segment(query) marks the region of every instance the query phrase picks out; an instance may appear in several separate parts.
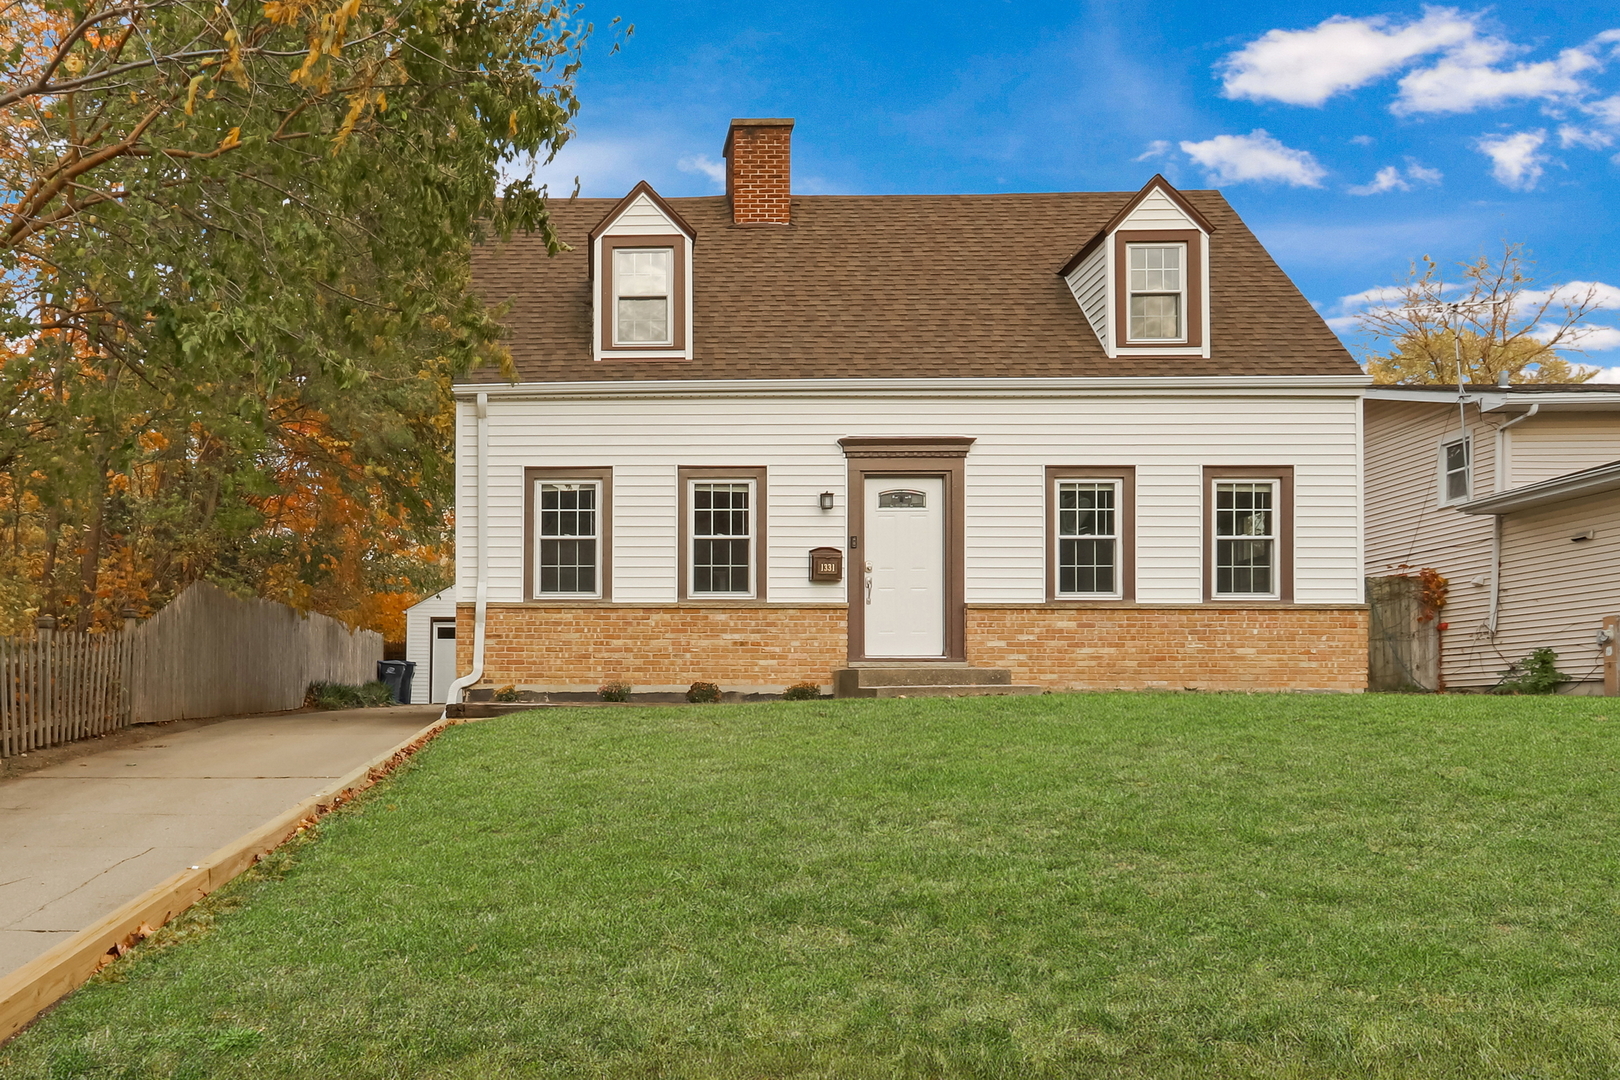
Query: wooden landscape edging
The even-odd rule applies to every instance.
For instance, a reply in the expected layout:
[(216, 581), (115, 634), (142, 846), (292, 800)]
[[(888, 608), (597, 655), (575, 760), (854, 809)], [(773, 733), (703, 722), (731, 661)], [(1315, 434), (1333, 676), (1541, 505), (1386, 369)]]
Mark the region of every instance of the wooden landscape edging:
[(118, 908), (0, 980), (0, 1045), (10, 1039), (44, 1012), (144, 938), (259, 861), (262, 857), (386, 776), (446, 728), (464, 720), (440, 719), (258, 828), (219, 849), (194, 868), (180, 872)]

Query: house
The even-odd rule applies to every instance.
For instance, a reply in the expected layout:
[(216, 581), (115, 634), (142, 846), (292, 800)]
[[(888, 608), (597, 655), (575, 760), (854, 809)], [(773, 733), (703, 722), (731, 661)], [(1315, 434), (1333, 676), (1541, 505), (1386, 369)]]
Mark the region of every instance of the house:
[(1577, 693), (1602, 690), (1605, 647), (1598, 639), (1606, 617), (1620, 614), (1620, 387), (1600, 384), (1562, 385), (1374, 387), (1368, 390), (1365, 407), (1367, 531), (1367, 572), (1371, 577), (1433, 568), (1448, 580), (1440, 615), (1440, 682), (1445, 688), (1485, 690), (1497, 684), (1510, 664), (1545, 646), (1558, 652), (1558, 668), (1573, 677)]
[(411, 689), (411, 704), (446, 703), (450, 686), (456, 678), (456, 604), (454, 587), (430, 596), (406, 609), (406, 660), (415, 664)]
[(478, 248), (471, 264), (477, 289), (505, 309), (516, 382), (488, 369), (453, 389), (458, 400), (457, 641), (461, 685), (584, 692), (611, 678), (661, 692), (708, 680), (731, 690), (770, 692), (807, 680), (851, 694), (1059, 688), (1362, 689), (1367, 629), (1361, 570), (1360, 368), (1217, 191), (1179, 191), (1157, 175), (1138, 191), (975, 195), (805, 196), (790, 191), (791, 119), (733, 120), (725, 141), (727, 195), (665, 199), (643, 182), (621, 198), (554, 201), (552, 219), (568, 250), (551, 258), (538, 236)]

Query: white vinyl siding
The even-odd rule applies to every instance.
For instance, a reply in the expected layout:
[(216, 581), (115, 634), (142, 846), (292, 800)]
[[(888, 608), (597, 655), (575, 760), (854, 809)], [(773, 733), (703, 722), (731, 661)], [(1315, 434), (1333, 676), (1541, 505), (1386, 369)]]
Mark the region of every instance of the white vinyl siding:
[(427, 704), (430, 699), (430, 685), (431, 628), (433, 619), (453, 619), (456, 614), (455, 590), (451, 588), (429, 597), (406, 609), (406, 660), (416, 664), (413, 675), (411, 704)]
[[(1500, 657), (1518, 660), (1538, 648), (1551, 647), (1558, 653), (1558, 669), (1578, 680), (1602, 681), (1596, 637), (1605, 615), (1620, 614), (1620, 499), (1612, 492), (1505, 515), (1503, 527), (1503, 583), (1494, 653), (1500, 654), (1494, 669), (1480, 673), (1495, 681), (1495, 672), (1507, 667)], [(1573, 543), (1571, 537), (1591, 530), (1593, 539)]]
[[(1366, 402), (1367, 574), (1414, 573), (1427, 566), (1436, 569), (1449, 580), (1448, 602), (1439, 619), (1449, 627), (1442, 635), (1442, 671), (1447, 687), (1488, 686), (1496, 681), (1495, 672), (1504, 665), (1481, 632), (1488, 616), (1493, 524), (1489, 517), (1463, 514), (1441, 503), (1442, 482), (1437, 477), (1437, 446), (1458, 436), (1459, 420), (1456, 402), (1429, 404), (1370, 400)], [(1468, 431), (1473, 450), (1472, 479), (1476, 492), (1492, 491), (1495, 483), (1495, 439), (1492, 423), (1482, 421), (1472, 405), (1467, 411)]]
[(1098, 245), (1065, 279), (1071, 291), (1093, 331), (1106, 349), (1109, 345), (1108, 334), (1109, 304), (1107, 268), (1108, 245), (1104, 243)]
[[(1144, 604), (1200, 603), (1203, 597), (1203, 466), (1292, 465), (1295, 470), (1295, 603), (1360, 603), (1359, 403), (1353, 395), (1094, 396), (1033, 399), (913, 397), (610, 399), (553, 401), (490, 400), (490, 601), (521, 599), (523, 468), (613, 467), (614, 602), (675, 603), (679, 550), (677, 467), (767, 466), (770, 474), (763, 567), (768, 602), (786, 604), (842, 602), (844, 585), (807, 581), (807, 552), (822, 545), (847, 550), (847, 461), (836, 440), (843, 436), (968, 434), (977, 439), (966, 460), (966, 601), (976, 603), (1042, 603), (1046, 600), (1047, 465), (1136, 466), (1136, 600)], [(475, 492), (476, 424), (470, 402), (459, 411), (457, 544), (460, 598), (471, 603), (476, 576)], [(837, 510), (819, 510), (819, 492), (834, 491)]]
[(607, 236), (622, 235), (636, 236), (641, 235), (676, 234), (680, 231), (663, 213), (652, 200), (643, 193), (602, 233)]
[(1138, 205), (1119, 228), (1126, 230), (1161, 230), (1197, 228), (1197, 224), (1169, 197), (1156, 187)]
[(1543, 481), (1572, 472), (1620, 460), (1620, 412), (1596, 412), (1581, 414), (1541, 414), (1516, 425), (1504, 433), (1509, 442), (1511, 466), (1508, 485), (1516, 487)]

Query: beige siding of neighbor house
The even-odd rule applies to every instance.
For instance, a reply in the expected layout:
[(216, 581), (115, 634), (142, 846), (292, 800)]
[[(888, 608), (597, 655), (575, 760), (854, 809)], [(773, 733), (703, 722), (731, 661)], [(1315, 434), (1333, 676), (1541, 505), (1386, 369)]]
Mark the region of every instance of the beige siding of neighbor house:
[[(1434, 568), (1450, 581), (1448, 601), (1440, 617), (1447, 628), (1442, 635), (1442, 677), (1448, 688), (1491, 684), (1502, 666), (1485, 632), (1489, 606), (1493, 521), (1488, 517), (1466, 515), (1441, 504), (1440, 448), (1458, 436), (1460, 421), (1457, 406), (1370, 400), (1365, 403), (1367, 532), (1366, 565), (1369, 577)], [(1495, 491), (1496, 423), (1482, 419), (1476, 407), (1467, 407), (1466, 426), (1473, 452), (1472, 495), (1479, 496)]]
[[(1558, 653), (1558, 668), (1595, 692), (1603, 680), (1596, 637), (1605, 615), (1620, 615), (1620, 495), (1610, 492), (1505, 515), (1503, 527), (1503, 586), (1495, 648), (1499, 669), (1539, 648), (1550, 647)], [(1591, 530), (1594, 538), (1577, 542), (1570, 538)]]
[(1515, 487), (1547, 480), (1572, 472), (1620, 460), (1620, 413), (1591, 412), (1537, 415), (1507, 431), (1504, 436), (1510, 441), (1508, 487)]
[[(735, 397), (489, 401), (490, 601), (523, 601), (524, 467), (613, 467), (613, 602), (671, 604), (677, 594), (677, 467), (682, 466), (763, 466), (768, 469), (767, 598), (771, 604), (843, 603), (844, 586), (807, 581), (807, 551), (817, 546), (847, 547), (847, 462), (837, 441), (842, 436), (968, 435), (976, 439), (966, 461), (966, 602), (1041, 604), (1045, 599), (1046, 465), (1134, 466), (1137, 471), (1137, 600), (1145, 604), (1202, 603), (1204, 538), (1202, 470), (1205, 465), (1288, 465), (1295, 474), (1295, 601), (1310, 604), (1361, 603), (1359, 400), (1341, 391), (1332, 395), (1080, 395), (1027, 398)], [(457, 540), (460, 602), (473, 601), (476, 567), (476, 421), (471, 403), (462, 402), (459, 423)], [(835, 493), (835, 510), (818, 509), (820, 491)]]

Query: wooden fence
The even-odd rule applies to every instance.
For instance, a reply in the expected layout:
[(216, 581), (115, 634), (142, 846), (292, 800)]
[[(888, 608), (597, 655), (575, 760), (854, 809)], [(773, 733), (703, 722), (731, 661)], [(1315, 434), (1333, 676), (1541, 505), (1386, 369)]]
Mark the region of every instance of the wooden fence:
[(0, 757), (9, 757), (68, 741), (99, 735), (126, 727), (130, 718), (129, 672), (131, 635), (119, 632), (99, 634), (58, 634), (43, 628), (35, 640), (0, 640)]
[(126, 631), (97, 634), (61, 634), (42, 628), (36, 640), (0, 640), (0, 758), (142, 723), (281, 711), (301, 707), (309, 682), (363, 683), (373, 680), (383, 652), (380, 634), (353, 630), (338, 620), (263, 600), (241, 600), (211, 585), (197, 582), (142, 625), (126, 619)]
[(1393, 575), (1366, 578), (1366, 592), (1369, 608), (1368, 689), (1376, 691), (1437, 691), (1440, 687), (1440, 640), (1436, 612), (1426, 605), (1422, 582), (1418, 577)]

